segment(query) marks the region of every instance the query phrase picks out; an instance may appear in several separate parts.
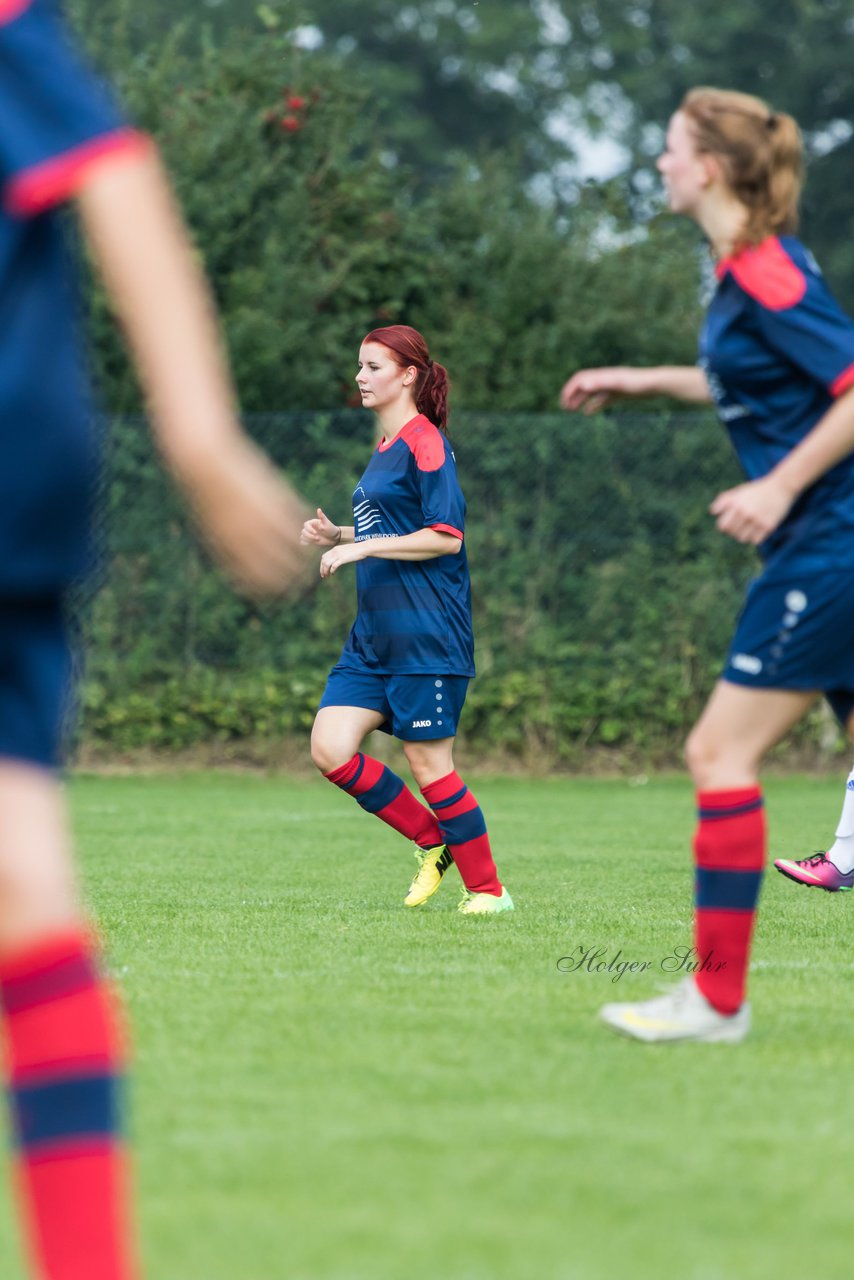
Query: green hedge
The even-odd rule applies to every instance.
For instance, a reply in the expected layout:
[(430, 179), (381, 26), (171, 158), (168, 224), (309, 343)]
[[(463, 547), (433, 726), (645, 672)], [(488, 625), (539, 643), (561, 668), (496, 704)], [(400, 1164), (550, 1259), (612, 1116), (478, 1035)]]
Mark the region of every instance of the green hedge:
[[(451, 426), (459, 471), (468, 502), (467, 543), (471, 563), (479, 677), (471, 689), (463, 727), (469, 752), (576, 764), (606, 751), (638, 758), (672, 758), (718, 674), (746, 580), (756, 567), (753, 553), (716, 534), (706, 507), (716, 491), (739, 478), (728, 444), (711, 416), (632, 413), (587, 420), (563, 415), (458, 415)], [(87, 652), (82, 692), (82, 743), (100, 754), (143, 748), (173, 750), (204, 744), (273, 740), (307, 734), (328, 668), (335, 660), (354, 614), (353, 574), (345, 573), (309, 589), (302, 599), (259, 608), (231, 595), (193, 541), (179, 503), (154, 459), (144, 426), (139, 420), (112, 421), (100, 527), (103, 569), (98, 593), (77, 598)], [(250, 431), (288, 470), (311, 501), (345, 520), (352, 490), (371, 448), (371, 419), (359, 411), (269, 416), (249, 420)], [(827, 725), (819, 719), (801, 735), (804, 743), (827, 742)]]

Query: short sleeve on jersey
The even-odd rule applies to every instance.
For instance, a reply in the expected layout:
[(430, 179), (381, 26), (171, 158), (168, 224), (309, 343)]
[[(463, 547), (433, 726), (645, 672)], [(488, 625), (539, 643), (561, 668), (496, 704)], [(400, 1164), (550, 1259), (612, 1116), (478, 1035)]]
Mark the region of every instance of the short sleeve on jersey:
[(773, 238), (727, 264), (741, 288), (759, 304), (756, 313), (761, 334), (770, 347), (809, 377), (819, 382), (835, 397), (854, 384), (854, 323), (837, 304), (818, 270), (799, 245), (797, 252), (805, 257), (802, 264), (794, 260), (780, 240)]
[(414, 457), (422, 507), (424, 527), (451, 534), (461, 539), (464, 535), (465, 504), (458, 482), (453, 456), (445, 438), (436, 426), (420, 415), (404, 429), (404, 438)]
[(107, 89), (79, 57), (60, 17), (55, 0), (0, 0), (0, 180), (5, 211), (19, 217), (31, 216), (76, 194), (92, 164), (112, 154), (141, 151), (150, 145), (145, 137), (126, 127)]

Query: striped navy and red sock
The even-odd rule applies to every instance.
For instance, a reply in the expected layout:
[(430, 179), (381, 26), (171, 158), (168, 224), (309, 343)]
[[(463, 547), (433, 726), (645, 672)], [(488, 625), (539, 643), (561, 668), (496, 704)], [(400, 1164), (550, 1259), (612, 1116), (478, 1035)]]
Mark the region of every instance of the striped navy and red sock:
[(137, 1273), (130, 1240), (126, 1158), (120, 1134), (120, 1086), (124, 1055), (111, 996), (98, 974), (92, 947), (83, 931), (74, 930), (49, 938), (0, 962), (0, 996), (5, 1016), (7, 1082), (17, 1154), (17, 1184), (36, 1275), (52, 1280), (131, 1280)]
[(323, 775), (331, 782), (354, 797), (363, 809), (379, 818), (401, 834), (423, 848), (435, 847), (444, 843), (436, 818), (430, 810), (420, 803), (401, 778), (377, 760), (360, 752), (344, 765)]
[(720, 1013), (733, 1014), (743, 1003), (755, 916), (766, 856), (766, 827), (762, 793), (758, 786), (735, 789), (698, 792), (699, 823), (694, 842), (696, 873), (695, 943), (700, 967), (695, 975), (698, 989)]
[(453, 772), (421, 789), (423, 796), (435, 813), (441, 833), (441, 841), (445, 843), (453, 856), (467, 890), (472, 893), (486, 893), (501, 896), (502, 888), (492, 855), (484, 816), (475, 798), (457, 773)]

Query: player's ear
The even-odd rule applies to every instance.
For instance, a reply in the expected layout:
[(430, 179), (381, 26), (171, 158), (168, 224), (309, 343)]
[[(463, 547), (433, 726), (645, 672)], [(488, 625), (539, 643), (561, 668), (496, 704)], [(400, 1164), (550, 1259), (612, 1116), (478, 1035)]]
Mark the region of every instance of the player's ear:
[(703, 172), (704, 179), (703, 184), (706, 187), (710, 187), (717, 181), (726, 181), (723, 169), (718, 158), (712, 154), (708, 153), (704, 153), (699, 157)]

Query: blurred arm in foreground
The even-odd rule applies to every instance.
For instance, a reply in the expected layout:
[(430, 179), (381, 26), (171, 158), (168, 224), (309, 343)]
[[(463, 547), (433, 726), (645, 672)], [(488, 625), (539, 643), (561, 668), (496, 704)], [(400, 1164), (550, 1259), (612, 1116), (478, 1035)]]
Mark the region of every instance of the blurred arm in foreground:
[(607, 407), (614, 399), (665, 396), (692, 403), (712, 403), (712, 398), (705, 373), (699, 365), (691, 366), (666, 366), (639, 368), (620, 366), (579, 370), (565, 383), (560, 396), (561, 407), (570, 411), (582, 411), (589, 416)]
[(280, 594), (298, 579), (305, 565), (299, 542), (302, 525), (308, 514), (301, 499), (241, 428), (209, 290), (194, 253), (154, 145), (94, 167), (76, 199), (92, 251), (126, 334), (147, 397), (156, 439), (168, 465), (182, 489), (211, 548), (237, 586), (252, 594)]

